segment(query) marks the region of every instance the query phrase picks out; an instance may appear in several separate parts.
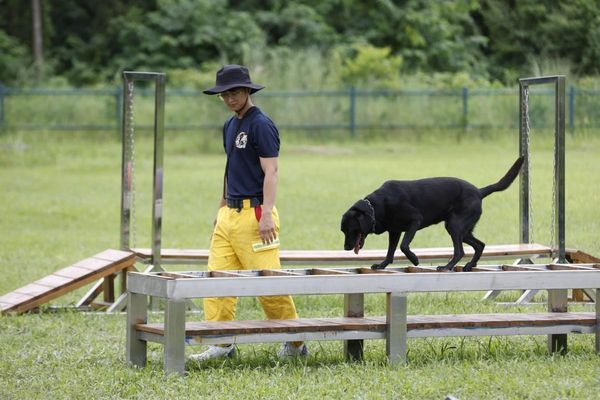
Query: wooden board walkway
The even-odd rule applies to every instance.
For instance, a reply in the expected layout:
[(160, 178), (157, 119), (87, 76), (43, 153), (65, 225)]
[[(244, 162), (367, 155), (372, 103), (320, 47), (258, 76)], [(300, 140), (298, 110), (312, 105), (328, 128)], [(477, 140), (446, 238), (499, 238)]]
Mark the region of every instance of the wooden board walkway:
[(113, 279), (115, 274), (124, 270), (132, 270), (135, 262), (135, 253), (125, 251), (108, 249), (93, 256), (77, 262), (50, 275), (15, 290), (0, 297), (0, 313), (17, 312), (23, 312), (31, 310), (56, 298), (90, 283), (104, 278), (104, 285), (99, 285), (94, 294), (97, 295), (101, 292), (105, 291), (105, 300), (110, 301), (114, 294)]
[[(217, 336), (224, 343), (230, 342), (232, 336), (257, 334), (292, 333), (339, 331), (368, 331), (385, 332), (387, 328), (387, 321), (385, 316), (367, 317), (307, 318), (292, 320), (243, 320), (220, 322), (192, 321), (185, 323), (185, 337), (194, 337)], [(567, 312), (563, 313), (521, 313), (499, 314), (462, 314), (440, 315), (407, 315), (407, 327), (408, 331), (423, 330), (459, 329), (512, 328), (558, 326), (563, 325), (586, 326), (591, 329), (595, 327), (596, 321), (596, 316), (594, 312)], [(164, 323), (135, 324), (136, 331), (151, 333), (161, 336), (165, 335)], [(241, 343), (238, 337), (236, 342)]]
[[(357, 256), (352, 251), (336, 250), (280, 250), (280, 259), (283, 264), (295, 264), (299, 265), (312, 264), (342, 264), (371, 263), (380, 262), (385, 258), (387, 250), (382, 249), (376, 250), (363, 249)], [(528, 258), (536, 256), (550, 256), (552, 249), (544, 245), (532, 243), (526, 244), (489, 245), (485, 247), (482, 258), (495, 259), (512, 257), (517, 258)], [(209, 251), (205, 249), (161, 249), (161, 260), (163, 264), (207, 263)], [(427, 248), (413, 249), (414, 253), (418, 256), (421, 262), (431, 262), (446, 261), (453, 256), (453, 247), (442, 247), (440, 248)], [(141, 260), (151, 260), (151, 250), (146, 248), (136, 248), (132, 249)], [(395, 263), (404, 263), (408, 261), (405, 255), (398, 249), (395, 255)], [(464, 246), (465, 255), (464, 259), (471, 257), (474, 251), (470, 246)]]

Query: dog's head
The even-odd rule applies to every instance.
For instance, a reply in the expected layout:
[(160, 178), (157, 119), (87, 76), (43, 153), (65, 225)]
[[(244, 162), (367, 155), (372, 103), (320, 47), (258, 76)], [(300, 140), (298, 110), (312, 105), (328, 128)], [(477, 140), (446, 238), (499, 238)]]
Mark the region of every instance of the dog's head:
[(344, 247), (345, 250), (354, 250), (355, 254), (358, 254), (359, 250), (363, 247), (367, 235), (372, 232), (373, 222), (372, 212), (366, 200), (359, 200), (347, 211), (343, 214), (341, 222), (341, 231), (345, 234)]

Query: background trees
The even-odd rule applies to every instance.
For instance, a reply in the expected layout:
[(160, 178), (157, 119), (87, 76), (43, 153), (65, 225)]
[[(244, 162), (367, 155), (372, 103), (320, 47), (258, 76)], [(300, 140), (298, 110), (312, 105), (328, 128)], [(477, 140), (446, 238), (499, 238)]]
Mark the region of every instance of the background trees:
[[(44, 65), (43, 76), (48, 79), (58, 76), (75, 85), (101, 84), (112, 81), (121, 69), (207, 70), (225, 62), (247, 62), (249, 54), (276, 49), (319, 51), (323, 57), (341, 56), (341, 60), (354, 65), (360, 64), (377, 49), (384, 52), (385, 69), (391, 65), (398, 74), (427, 73), (465, 73), (477, 79), (514, 83), (514, 78), (550, 64), (562, 66), (579, 75), (598, 74), (600, 66), (600, 3), (596, 0), (461, 0), (432, 2), (425, 0), (298, 0), (294, 1), (274, 0), (105, 0), (98, 2), (83, 0), (41, 0), (41, 12)], [(17, 0), (0, 0), (0, 80), (6, 85), (24, 85), (35, 81), (32, 2)], [(351, 82), (361, 81), (355, 72), (345, 74), (343, 80)]]

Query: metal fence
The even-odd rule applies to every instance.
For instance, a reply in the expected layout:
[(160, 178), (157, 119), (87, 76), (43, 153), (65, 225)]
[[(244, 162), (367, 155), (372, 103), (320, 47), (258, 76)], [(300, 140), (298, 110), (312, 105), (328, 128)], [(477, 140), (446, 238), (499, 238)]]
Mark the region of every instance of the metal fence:
[[(255, 102), (269, 114), (282, 130), (319, 132), (335, 130), (352, 137), (368, 132), (413, 129), (498, 129), (518, 127), (518, 89), (469, 89), (445, 90), (427, 89), (405, 90), (366, 90), (351, 88), (342, 90), (314, 91), (263, 91), (254, 95)], [(0, 86), (0, 130), (42, 130), (83, 131), (99, 130), (120, 132), (123, 95), (121, 87), (102, 89), (19, 89)], [(182, 89), (167, 90), (165, 130), (219, 130), (228, 114), (227, 109), (213, 96), (203, 95), (200, 90)], [(569, 86), (567, 90), (567, 128), (571, 130), (600, 127), (600, 90)], [(553, 90), (540, 89), (532, 93), (530, 112), (533, 127), (543, 128), (553, 126)], [(140, 88), (135, 93), (134, 106), (136, 123), (139, 128), (151, 127), (153, 119), (153, 90)]]

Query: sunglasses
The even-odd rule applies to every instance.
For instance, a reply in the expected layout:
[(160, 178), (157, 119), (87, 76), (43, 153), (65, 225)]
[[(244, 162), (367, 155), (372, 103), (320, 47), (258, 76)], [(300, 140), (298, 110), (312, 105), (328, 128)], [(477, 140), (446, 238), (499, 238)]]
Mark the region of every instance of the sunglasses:
[(236, 88), (217, 94), (217, 97), (222, 100), (233, 98), (240, 95), (241, 93), (245, 93), (247, 90), (244, 88)]

